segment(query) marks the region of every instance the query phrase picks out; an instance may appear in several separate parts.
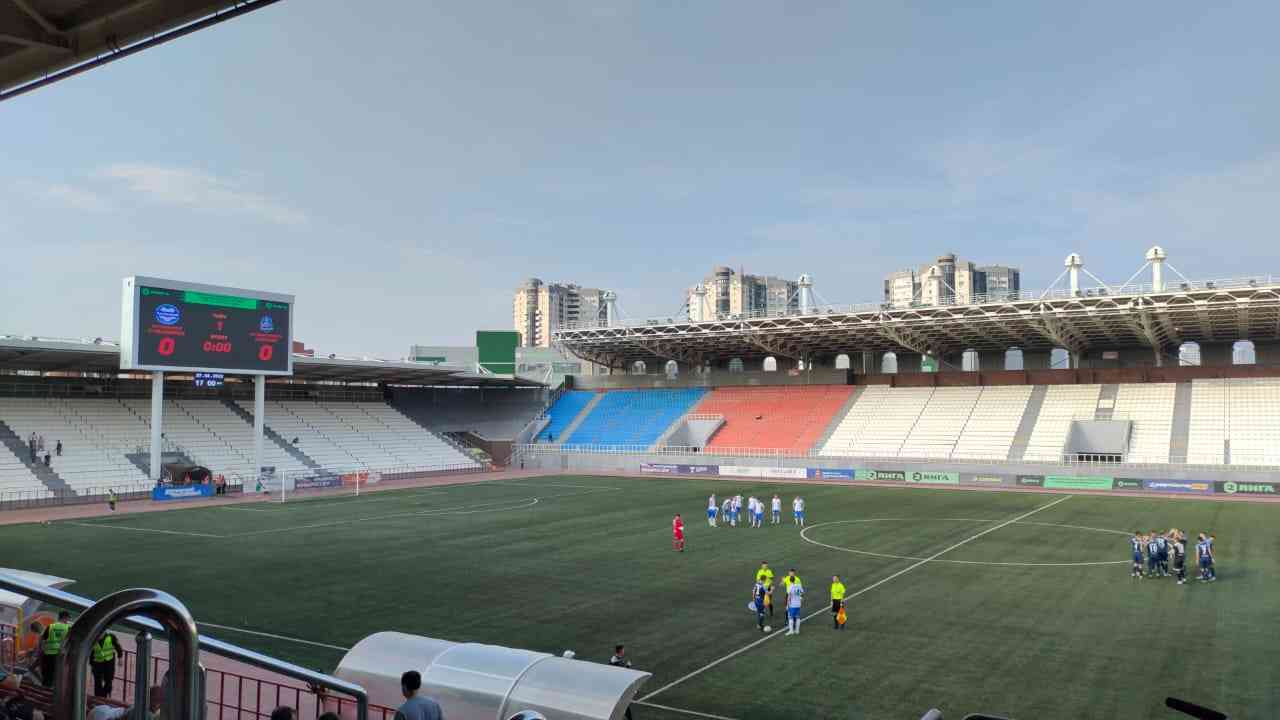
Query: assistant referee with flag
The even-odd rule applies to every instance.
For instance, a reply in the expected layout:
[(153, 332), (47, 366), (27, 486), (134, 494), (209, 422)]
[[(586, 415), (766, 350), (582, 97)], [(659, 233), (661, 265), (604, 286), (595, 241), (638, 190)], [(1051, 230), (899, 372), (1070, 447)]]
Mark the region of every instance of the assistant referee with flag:
[(830, 591), (831, 603), (832, 601), (831, 610), (833, 617), (833, 630), (839, 630), (843, 629), (845, 624), (843, 615), (844, 601), (846, 593), (846, 588), (837, 575), (833, 575)]

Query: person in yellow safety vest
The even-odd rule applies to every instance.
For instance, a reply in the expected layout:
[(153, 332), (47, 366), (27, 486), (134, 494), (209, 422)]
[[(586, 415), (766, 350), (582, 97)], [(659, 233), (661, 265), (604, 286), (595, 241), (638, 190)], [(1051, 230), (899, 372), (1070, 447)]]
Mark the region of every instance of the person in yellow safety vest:
[(93, 643), (90, 664), (93, 681), (95, 697), (104, 698), (110, 698), (112, 691), (115, 672), (117, 663), (122, 657), (119, 640), (112, 632), (106, 631)]
[(844, 602), (846, 591), (845, 585), (841, 581), (839, 576), (833, 575), (830, 591), (830, 595), (832, 603), (831, 610), (833, 617), (833, 630), (839, 630), (843, 629), (845, 624), (841, 617), (844, 606)]
[(56, 621), (50, 624), (44, 631), (40, 648), (41, 653), (40, 657), (41, 681), (48, 687), (53, 687), (57, 661), (63, 649), (66, 637), (70, 629), (70, 613), (66, 611), (61, 611)]

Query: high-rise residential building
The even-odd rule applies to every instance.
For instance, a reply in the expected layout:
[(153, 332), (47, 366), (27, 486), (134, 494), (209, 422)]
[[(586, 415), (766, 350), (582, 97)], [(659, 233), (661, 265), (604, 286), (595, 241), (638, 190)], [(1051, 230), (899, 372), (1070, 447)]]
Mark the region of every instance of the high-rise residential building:
[(1020, 272), (1018, 268), (999, 265), (980, 266), (977, 270), (985, 276), (987, 298), (994, 300), (1016, 298), (1020, 290)]
[(949, 253), (938, 258), (934, 263), (891, 273), (884, 280), (883, 302), (890, 307), (909, 307), (913, 305), (938, 305), (969, 304), (995, 298), (1005, 297), (1020, 290), (1020, 273), (1018, 268), (996, 265), (978, 267), (972, 262), (958, 258), (955, 254)]
[(727, 266), (718, 266), (696, 286), (689, 288), (686, 295), (690, 319), (711, 319), (719, 317), (773, 315), (796, 313), (799, 307), (799, 285), (797, 281), (771, 276), (762, 276), (736, 272)]
[(521, 335), (520, 346), (525, 347), (550, 347), (552, 334), (564, 325), (583, 324), (604, 324), (607, 319), (607, 296), (609, 291), (593, 288), (586, 288), (570, 283), (545, 283), (537, 278), (531, 278), (515, 291), (513, 299), (513, 313), (514, 329)]

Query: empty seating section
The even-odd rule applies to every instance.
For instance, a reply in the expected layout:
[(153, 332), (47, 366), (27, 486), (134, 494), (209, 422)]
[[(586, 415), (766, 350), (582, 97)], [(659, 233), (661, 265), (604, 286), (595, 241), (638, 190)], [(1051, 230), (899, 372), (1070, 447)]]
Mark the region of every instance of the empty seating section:
[(1033, 390), (1032, 386), (988, 386), (983, 388), (956, 442), (951, 457), (956, 459), (1003, 460), (1007, 459)]
[(720, 388), (708, 392), (692, 412), (722, 415), (726, 422), (708, 442), (707, 449), (732, 448), (749, 448), (806, 451), (813, 447), (852, 393), (851, 386), (802, 386), (798, 387)]
[(1242, 378), (1228, 380), (1226, 385), (1227, 403), (1227, 435), (1229, 456), (1226, 461), (1231, 465), (1280, 465), (1280, 378)]
[(1225, 460), (1225, 450), (1228, 428), (1227, 379), (1195, 379), (1192, 384), (1188, 437), (1187, 462), (1191, 464), (1222, 464)]
[(26, 498), (43, 498), (51, 496), (52, 492), (37, 478), (21, 459), (17, 456), (6, 446), (0, 445), (0, 500), (18, 496)]
[(389, 470), (398, 467), (414, 470), (428, 469), (435, 470), (473, 468), (477, 466), (477, 462), (438, 436), (430, 432), (387, 404), (371, 402), (353, 402), (349, 403), (324, 403), (323, 407), (361, 436), (370, 438), (370, 447), (377, 447), (382, 454), (369, 465), (370, 469)]
[[(231, 484), (244, 483), (257, 475), (254, 471), (254, 442), (252, 425), (218, 399), (167, 399), (164, 406), (161, 428), (166, 440), (175, 443), (180, 451), (193, 461), (207, 468), (215, 475), (223, 475)], [(275, 468), (278, 476), (295, 475), (309, 471), (306, 466), (268, 439), (264, 439), (262, 465)], [(150, 426), (150, 399), (128, 399), (122, 402)]]
[(506, 390), (455, 390), (442, 388), (429, 390), (397, 390), (392, 401), (392, 406), (436, 432), (470, 432), (489, 439), (508, 440), (514, 438), (544, 407), (544, 393), (541, 389), (535, 390), (518, 389)]
[(1132, 422), (1126, 461), (1138, 463), (1167, 463), (1169, 459), (1175, 399), (1177, 386), (1173, 383), (1153, 383), (1149, 384), (1119, 384), (1113, 412), (1113, 419), (1128, 420)]
[(819, 452), (826, 456), (850, 456), (857, 441), (868, 426), (874, 422), (882, 404), (889, 402), (892, 394), (892, 387), (881, 385), (872, 385), (864, 387)]
[(934, 388), (894, 388), (890, 401), (882, 404), (875, 416), (855, 441), (851, 449), (854, 456), (871, 457), (895, 457), (899, 455), (904, 441), (921, 416), (934, 392)]
[(907, 435), (898, 453), (901, 457), (922, 458), (947, 458), (951, 456), (959, 436), (970, 419), (975, 405), (980, 397), (982, 387), (942, 387), (934, 389), (918, 419)]
[(606, 392), (564, 444), (573, 446), (646, 447), (653, 444), (673, 423), (687, 412), (702, 398), (706, 390), (693, 389), (617, 390)]
[(564, 431), (591, 401), (596, 394), (589, 391), (565, 391), (551, 406), (547, 412), (549, 423), (537, 436), (536, 442), (555, 442), (563, 440)]
[[(45, 437), (47, 451), (52, 455), (50, 468), (76, 492), (93, 490), (104, 491), (107, 487), (147, 483), (146, 474), (125, 456), (149, 443), (149, 430), (139, 419), (115, 399), (0, 398), (0, 416), (23, 442), (33, 432)], [(59, 439), (63, 444), (63, 453), (59, 458), (54, 450)]]
[(1061, 462), (1073, 419), (1091, 419), (1095, 416), (1101, 389), (1100, 384), (1087, 385), (1053, 385), (1048, 387), (1039, 415), (1031, 434), (1023, 459), (1031, 461), (1052, 462)]

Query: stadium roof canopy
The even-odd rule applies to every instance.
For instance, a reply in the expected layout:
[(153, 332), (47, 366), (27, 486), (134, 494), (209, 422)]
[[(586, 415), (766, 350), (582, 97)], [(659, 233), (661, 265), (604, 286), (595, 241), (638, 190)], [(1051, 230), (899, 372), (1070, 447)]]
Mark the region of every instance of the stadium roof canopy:
[(1016, 296), (965, 305), (945, 305), (899, 308), (883, 305), (817, 307), (804, 314), (719, 318), (701, 321), (667, 318), (624, 322), (606, 327), (564, 327), (555, 334), (554, 340), (579, 357), (619, 369), (635, 361), (675, 360), (692, 364), (719, 363), (735, 357), (745, 360), (770, 356), (799, 359), (857, 352), (915, 352), (940, 356), (975, 350), (1047, 350), (1060, 347), (1074, 353), (1129, 348), (1175, 349), (1184, 342), (1231, 343), (1242, 339), (1268, 343), (1280, 340), (1280, 280), (1269, 278), (1171, 284), (1158, 293), (1149, 286), (1047, 292), (1040, 297)]
[[(400, 385), (476, 387), (542, 387), (537, 381), (472, 373), (461, 368), (406, 361), (319, 357), (294, 354), (294, 380), (322, 382), (377, 383)], [(119, 366), (119, 347), (113, 342), (102, 340), (78, 340), (27, 338), (0, 336), (0, 371), (23, 371), (114, 374), (122, 372)]]
[(4, 100), (267, 6), (280, 0), (0, 0), (0, 100)]

